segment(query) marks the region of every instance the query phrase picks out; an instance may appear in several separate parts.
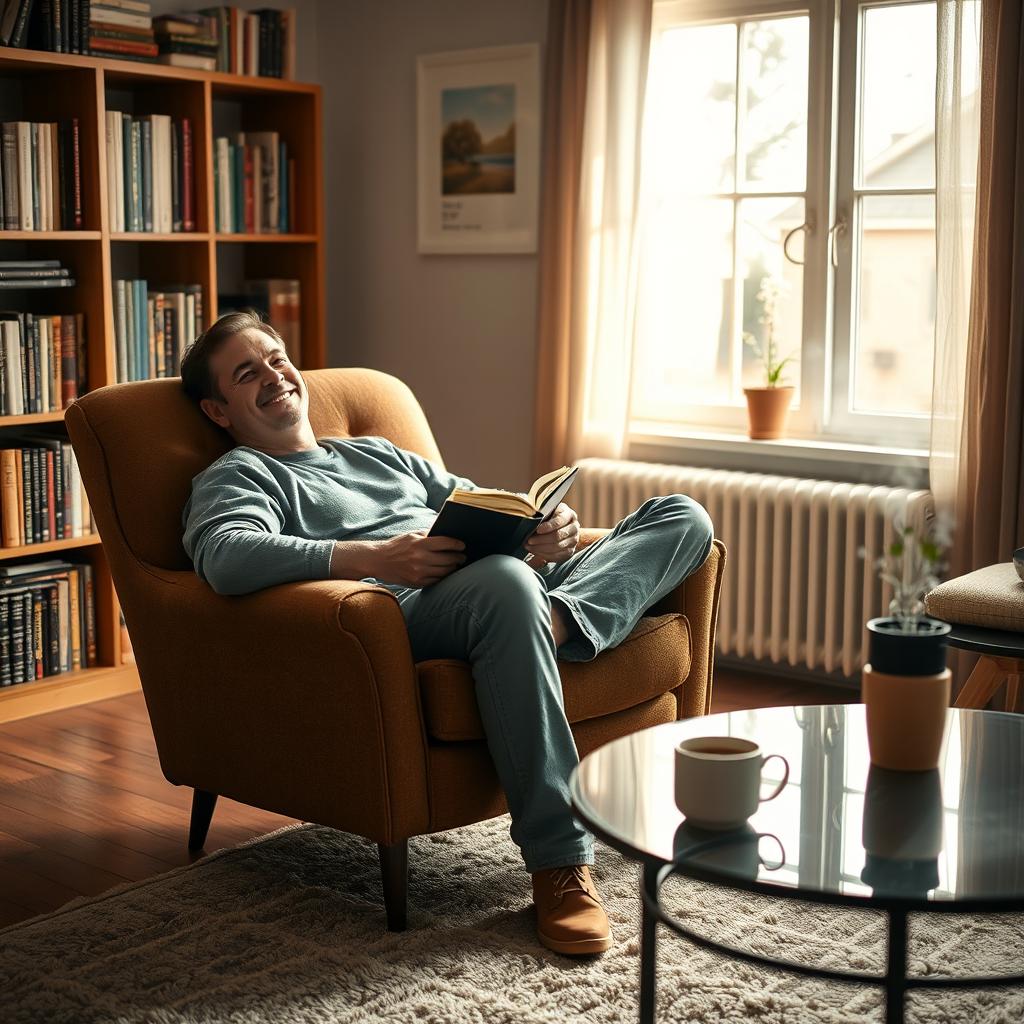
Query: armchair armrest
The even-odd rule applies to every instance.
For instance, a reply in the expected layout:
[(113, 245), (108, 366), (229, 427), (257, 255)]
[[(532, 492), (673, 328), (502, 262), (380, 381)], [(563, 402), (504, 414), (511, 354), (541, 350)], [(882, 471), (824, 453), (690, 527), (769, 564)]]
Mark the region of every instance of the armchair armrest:
[[(713, 682), (714, 655), (718, 613), (727, 552), (723, 542), (715, 539), (706, 561), (678, 587), (663, 598), (652, 610), (652, 614), (680, 613), (686, 616), (690, 626), (691, 646), (691, 668), (685, 684), (676, 690), (680, 718), (693, 717), (710, 713)], [(578, 547), (586, 547), (611, 531), (605, 528), (582, 528)]]
[(218, 596), (193, 573), (150, 570), (148, 582), (124, 601), (142, 680), (163, 769), (169, 780), (222, 794), (266, 809), (344, 829), (387, 844), (428, 829), (428, 807), (425, 740), (418, 687), (402, 612), (392, 594), (384, 588), (353, 581), (320, 581), (283, 585), (240, 597)]

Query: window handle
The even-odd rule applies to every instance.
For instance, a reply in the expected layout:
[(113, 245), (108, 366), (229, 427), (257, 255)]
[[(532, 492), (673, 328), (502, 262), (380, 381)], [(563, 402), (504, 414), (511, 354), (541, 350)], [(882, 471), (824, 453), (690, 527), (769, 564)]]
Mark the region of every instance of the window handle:
[(795, 259), (789, 252), (789, 245), (791, 238), (798, 232), (803, 231), (812, 232), (812, 224), (808, 221), (805, 222), (792, 228), (784, 237), (782, 248), (784, 257), (791, 263), (798, 266), (804, 266), (804, 260)]
[(833, 267), (837, 268), (839, 265), (837, 245), (837, 237), (847, 232), (848, 224), (845, 213), (840, 213), (829, 230), (829, 245), (831, 262)]

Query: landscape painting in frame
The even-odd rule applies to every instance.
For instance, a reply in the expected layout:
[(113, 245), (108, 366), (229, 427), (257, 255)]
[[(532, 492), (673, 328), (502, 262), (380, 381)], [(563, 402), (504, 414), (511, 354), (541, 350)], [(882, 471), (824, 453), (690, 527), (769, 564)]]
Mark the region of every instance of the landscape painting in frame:
[(424, 254), (536, 253), (540, 166), (540, 97), (539, 44), (533, 43), (417, 56), (417, 250)]
[(514, 193), (516, 172), (515, 87), (512, 83), (477, 87), (443, 89), (441, 95), (441, 115), (443, 130), (441, 138), (442, 195), (453, 195)]

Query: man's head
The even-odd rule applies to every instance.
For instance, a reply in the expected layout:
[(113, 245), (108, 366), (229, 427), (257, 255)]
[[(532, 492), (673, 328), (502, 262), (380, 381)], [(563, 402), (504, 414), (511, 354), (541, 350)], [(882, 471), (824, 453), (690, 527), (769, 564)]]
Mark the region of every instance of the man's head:
[(237, 443), (273, 454), (285, 454), (315, 446), (315, 440), (308, 419), (308, 394), (302, 377), (289, 360), (280, 336), (253, 311), (225, 314), (184, 351), (181, 366), (183, 388), (210, 419), (229, 432)]

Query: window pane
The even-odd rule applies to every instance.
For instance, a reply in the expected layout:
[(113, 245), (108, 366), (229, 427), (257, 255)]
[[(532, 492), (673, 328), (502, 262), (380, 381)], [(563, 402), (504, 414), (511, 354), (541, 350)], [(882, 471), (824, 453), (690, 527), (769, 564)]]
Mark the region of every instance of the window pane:
[(864, 187), (934, 187), (934, 141), (936, 54), (936, 9), (934, 3), (866, 8), (863, 18), (863, 44), (860, 127), (860, 178)]
[(634, 364), (634, 415), (653, 418), (677, 418), (681, 404), (722, 404), (730, 399), (732, 372), (731, 314), (733, 281), (733, 204), (730, 200), (698, 199), (664, 203), (648, 223), (639, 295), (637, 341)]
[[(786, 365), (779, 383), (798, 386), (800, 349), (802, 330), (803, 268), (790, 262), (783, 256), (783, 243), (789, 231), (804, 223), (804, 200), (759, 198), (741, 201), (738, 229), (738, 268), (742, 283), (742, 331), (754, 344), (742, 344), (742, 386), (760, 387), (766, 384), (763, 356), (770, 342), (774, 344), (776, 361), (792, 355), (794, 360)], [(797, 260), (802, 258), (803, 232), (796, 232), (790, 243), (790, 252)]]
[(805, 188), (807, 147), (808, 22), (806, 16), (745, 23), (743, 30), (743, 77), (745, 112), (741, 125), (746, 182), (760, 190), (801, 191)]
[(651, 55), (649, 91), (647, 95), (648, 145), (658, 191), (713, 192), (733, 190), (735, 161), (735, 92), (737, 28), (735, 24), (678, 28), (664, 33), (657, 40)]
[(935, 325), (935, 204), (933, 196), (884, 195), (861, 198), (858, 291), (854, 328), (854, 407), (857, 411), (895, 413), (930, 413), (931, 407), (932, 373)]

